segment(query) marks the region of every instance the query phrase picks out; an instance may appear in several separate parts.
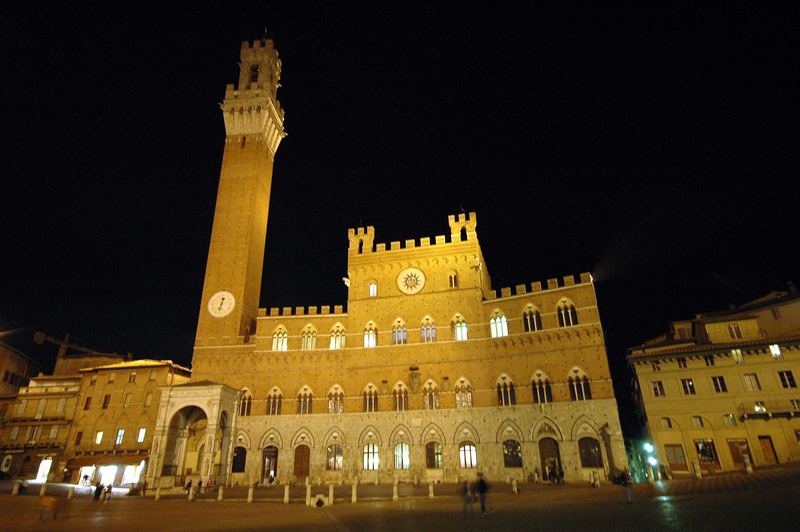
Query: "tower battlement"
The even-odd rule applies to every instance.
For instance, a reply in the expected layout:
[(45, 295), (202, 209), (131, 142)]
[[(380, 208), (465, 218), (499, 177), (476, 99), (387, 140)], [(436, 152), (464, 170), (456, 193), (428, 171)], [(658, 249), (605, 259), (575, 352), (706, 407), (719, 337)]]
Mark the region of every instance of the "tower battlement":
[(388, 242), (388, 248), (386, 243), (374, 243), (375, 231), (373, 226), (352, 228), (348, 229), (349, 248), (348, 253), (358, 255), (419, 248), (429, 248), (433, 246), (465, 242), (477, 242), (477, 235), (476, 231), (477, 219), (475, 212), (447, 216), (451, 231), (449, 241), (446, 235), (437, 235), (433, 237), (424, 237)]

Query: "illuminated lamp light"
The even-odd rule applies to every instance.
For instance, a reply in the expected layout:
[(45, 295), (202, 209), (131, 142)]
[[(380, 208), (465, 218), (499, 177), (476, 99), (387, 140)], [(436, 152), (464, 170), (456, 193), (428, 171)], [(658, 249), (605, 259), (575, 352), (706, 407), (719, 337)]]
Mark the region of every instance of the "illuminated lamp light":
[(644, 450), (648, 453), (653, 453), (654, 449), (654, 447), (653, 445), (649, 443), (645, 443), (643, 446)]
[(650, 456), (647, 460), (648, 462), (651, 466), (655, 466), (658, 464), (658, 460), (654, 457)]

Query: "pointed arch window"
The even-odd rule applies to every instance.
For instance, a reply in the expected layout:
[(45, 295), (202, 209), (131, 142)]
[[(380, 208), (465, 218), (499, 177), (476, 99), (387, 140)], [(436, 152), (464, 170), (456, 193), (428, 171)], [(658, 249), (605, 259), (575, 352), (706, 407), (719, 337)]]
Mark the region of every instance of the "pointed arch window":
[(404, 384), (398, 383), (395, 387), (392, 393), (393, 395), (393, 403), (394, 411), (400, 412), (408, 410), (408, 391)]
[(378, 343), (377, 338), (377, 329), (374, 324), (370, 321), (365, 328), (364, 333), (364, 348), (372, 348), (376, 347)]
[(425, 410), (438, 410), (440, 406), (439, 405), (439, 392), (436, 384), (429, 380), (423, 388), (423, 402)]
[(407, 331), (405, 323), (401, 319), (397, 319), (395, 323), (392, 328), (392, 345), (403, 345), (407, 343)]
[(379, 450), (377, 444), (373, 443), (366, 443), (363, 448), (363, 470), (379, 470)]
[(498, 311), (496, 311), (494, 315), (490, 318), (490, 326), (491, 336), (495, 338), (508, 336), (508, 331), (507, 318), (503, 314)]
[(590, 385), (590, 381), (583, 371), (577, 368), (573, 368), (571, 374), (568, 378), (568, 385), (570, 393), (570, 397), (572, 401), (576, 401), (591, 400), (592, 398)]
[(561, 327), (565, 327), (578, 325), (578, 318), (576, 310), (573, 304), (567, 300), (562, 300), (558, 305), (557, 311), (559, 326)]
[(477, 452), (475, 444), (471, 442), (464, 442), (459, 445), (460, 467), (470, 469), (477, 467)]
[(267, 415), (280, 415), (282, 408), (282, 393), (278, 389), (274, 388), (268, 395), (267, 400)]
[(529, 305), (523, 313), (522, 320), (523, 318), (523, 327), (525, 332), (534, 332), (542, 330), (542, 319), (539, 310)]
[(311, 325), (306, 326), (301, 334), (301, 350), (311, 350), (316, 349), (317, 333), (315, 329)]
[(330, 336), (330, 350), (341, 349), (345, 348), (345, 340), (346, 336), (344, 328), (340, 324), (336, 324), (331, 331)]
[(496, 385), (497, 389), (498, 406), (510, 406), (516, 404), (516, 400), (514, 384), (508, 376), (504, 374), (498, 380)]
[(249, 392), (245, 391), (242, 396), (239, 407), (239, 415), (244, 417), (251, 415), (252, 398)]
[(368, 294), (370, 298), (374, 298), (377, 297), (378, 290), (378, 286), (376, 281), (371, 281), (368, 286)]
[(548, 378), (542, 374), (538, 374), (536, 378), (531, 381), (533, 401), (534, 404), (541, 404), (552, 403), (553, 400), (551, 384)]
[(472, 389), (469, 382), (462, 378), (454, 388), (456, 408), (459, 409), (471, 408), (473, 401)]
[(334, 386), (331, 390), (328, 395), (328, 414), (340, 414), (344, 412), (344, 402), (345, 396), (342, 390), (338, 386)]
[(363, 412), (371, 413), (378, 411), (378, 392), (376, 388), (370, 383), (364, 390), (362, 394), (363, 404)]
[(313, 394), (308, 387), (304, 387), (298, 394), (297, 399), (297, 414), (311, 414), (313, 410)]
[(453, 336), (456, 341), (466, 341), (468, 338), (468, 331), (467, 324), (461, 316), (456, 316), (453, 320), (452, 324), (453, 330)]
[(426, 316), (423, 320), (421, 324), (420, 335), (421, 333), (421, 341), (424, 343), (431, 343), (436, 341), (436, 328), (435, 324), (431, 318)]
[(285, 329), (279, 328), (273, 333), (272, 340), (272, 351), (287, 351), (288, 347), (288, 334)]
[(459, 281), (458, 274), (454, 272), (451, 272), (448, 276), (448, 285), (450, 289), (458, 288), (459, 284)]

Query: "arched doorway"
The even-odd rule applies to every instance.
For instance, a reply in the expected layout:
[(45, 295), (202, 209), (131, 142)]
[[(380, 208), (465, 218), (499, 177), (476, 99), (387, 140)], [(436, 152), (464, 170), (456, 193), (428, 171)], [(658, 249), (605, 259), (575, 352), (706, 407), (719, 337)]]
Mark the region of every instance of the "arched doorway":
[(274, 446), (268, 446), (263, 449), (262, 454), (262, 483), (270, 483), (270, 481), (277, 478), (278, 456), (278, 448)]
[(299, 445), (295, 448), (294, 465), (294, 476), (298, 479), (304, 478), (309, 475), (310, 463), (310, 448), (306, 445)]
[(539, 440), (539, 451), (543, 478), (548, 478), (548, 472), (552, 470), (556, 470), (562, 466), (560, 456), (558, 442), (553, 438), (546, 437)]
[(197, 406), (187, 406), (177, 411), (171, 418), (165, 435), (163, 460), (160, 470), (160, 477), (172, 477), (175, 485), (183, 485), (188, 478), (219, 478), (221, 468), (220, 464), (224, 457), (222, 450), (223, 440), (227, 433), (225, 412), (221, 414), (216, 433), (209, 433), (208, 427), (209, 421), (204, 410)]
[(231, 473), (244, 473), (246, 468), (247, 452), (246, 448), (241, 446), (234, 447), (233, 457), (231, 467)]

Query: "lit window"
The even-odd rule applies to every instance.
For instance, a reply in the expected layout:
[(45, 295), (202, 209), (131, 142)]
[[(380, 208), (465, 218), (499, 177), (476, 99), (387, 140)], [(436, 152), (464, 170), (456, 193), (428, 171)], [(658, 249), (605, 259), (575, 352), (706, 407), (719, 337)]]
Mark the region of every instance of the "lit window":
[(326, 456), (326, 466), (327, 470), (336, 471), (342, 470), (343, 462), (343, 455), (342, 446), (339, 444), (332, 444), (327, 447)]
[(97, 431), (96, 434), (95, 439), (95, 443), (96, 445), (100, 445), (102, 441), (103, 437), (103, 431)]
[(423, 389), (423, 398), (424, 408), (427, 410), (439, 410), (439, 395), (437, 386), (432, 381), (428, 381)]
[(408, 408), (408, 391), (402, 383), (398, 383), (393, 391), (393, 401), (394, 411), (406, 411)]
[(523, 327), (525, 332), (533, 332), (542, 330), (542, 324), (541, 315), (538, 309), (534, 309), (532, 305), (529, 304), (527, 309), (523, 313)]
[(331, 331), (330, 338), (330, 350), (341, 349), (345, 347), (345, 331), (341, 325), (337, 324)]
[(376, 389), (371, 384), (367, 386), (362, 395), (363, 403), (363, 412), (367, 412), (369, 413), (378, 411), (378, 393)]
[(316, 349), (316, 344), (317, 336), (316, 329), (315, 331), (311, 325), (307, 325), (301, 334), (301, 350), (311, 350)]
[(490, 326), (491, 336), (495, 338), (508, 336), (508, 331), (507, 320), (505, 316), (501, 314), (496, 314), (490, 318)]
[(700, 465), (709, 465), (718, 466), (719, 464), (718, 456), (716, 450), (713, 440), (694, 440), (695, 445)]
[(681, 379), (682, 388), (685, 395), (696, 395), (696, 391), (693, 379), (688, 378), (686, 379)]
[(457, 409), (472, 408), (472, 389), (470, 384), (464, 379), (460, 379), (459, 383), (454, 387), (456, 407)]
[(733, 339), (740, 339), (742, 338), (742, 334), (739, 326), (738, 323), (733, 323), (728, 325), (728, 329), (730, 337)]
[(750, 392), (755, 391), (760, 391), (761, 389), (760, 382), (756, 374), (752, 373), (753, 374), (743, 374), (743, 381), (745, 390)]
[(377, 291), (378, 287), (377, 283), (373, 282), (372, 282), (368, 284), (368, 289), (369, 297), (372, 298), (377, 297)]
[(123, 408), (129, 408), (131, 401), (132, 394), (130, 393), (126, 393), (124, 397)]
[(661, 419), (660, 417), (660, 427), (663, 429), (671, 429), (672, 427), (672, 421), (670, 418), (666, 417), (662, 417)]
[(733, 360), (736, 364), (743, 364), (743, 357), (741, 349), (732, 349), (731, 352), (731, 356)]
[(665, 390), (662, 381), (653, 381), (652, 384), (653, 393), (654, 397), (664, 397), (665, 395)]
[(434, 321), (429, 317), (425, 317), (421, 324), (420, 335), (421, 333), (421, 341), (424, 343), (430, 343), (436, 341), (436, 327)]
[(364, 331), (364, 348), (373, 348), (377, 346), (377, 329), (374, 324), (370, 322), (366, 327)]
[(124, 434), (124, 429), (118, 429), (115, 441), (115, 445), (121, 445), (123, 440)]
[(785, 370), (778, 372), (781, 383), (783, 388), (798, 388), (792, 371)]
[(302, 391), (298, 394), (297, 399), (297, 414), (311, 414), (313, 405), (313, 395), (308, 387), (304, 387)]
[(275, 387), (270, 393), (267, 398), (267, 415), (280, 415), (282, 407), (282, 395), (280, 391)]
[(454, 332), (454, 337), (456, 341), (466, 341), (468, 338), (467, 323), (459, 316), (454, 319), (452, 324)]
[(363, 448), (363, 470), (379, 470), (379, 452), (377, 444), (373, 443), (367, 443)]
[(145, 439), (146, 433), (146, 428), (143, 427), (138, 429), (137, 439), (137, 443), (143, 443)]
[(431, 469), (442, 469), (442, 445), (437, 442), (430, 442), (426, 444), (426, 468)]
[(691, 417), (692, 425), (694, 428), (702, 428), (704, 427), (704, 423), (702, 417), (698, 416), (693, 416)]
[(558, 321), (560, 327), (574, 326), (579, 324), (576, 310), (573, 304), (567, 300), (562, 300), (558, 305), (557, 309)]
[(503, 452), (504, 466), (508, 468), (522, 468), (522, 459), (521, 446), (519, 442), (515, 440), (505, 440), (503, 443)]
[(396, 470), (405, 470), (409, 469), (410, 465), (410, 451), (408, 443), (397, 443), (394, 448), (394, 466)]
[(284, 329), (279, 329), (274, 332), (272, 336), (272, 351), (288, 351), (288, 334)]
[(470, 442), (465, 442), (460, 444), (459, 448), (460, 464), (461, 468), (472, 469), (477, 468), (477, 453), (475, 445)]
[(726, 414), (723, 416), (724, 424), (727, 426), (736, 426), (737, 424), (736, 417), (732, 414)]
[(704, 357), (705, 365), (708, 366), (714, 366), (715, 364), (714, 356), (713, 355), (709, 355)]
[(726, 383), (723, 376), (712, 376), (712, 382), (716, 393), (727, 393), (727, 388)]
[(407, 332), (406, 325), (402, 322), (399, 318), (395, 323), (392, 328), (392, 345), (403, 345), (407, 343)]
[(496, 384), (498, 405), (501, 406), (508, 406), (516, 404), (515, 390), (513, 382), (505, 375), (502, 375)]
[(777, 360), (783, 359), (783, 357), (780, 346), (777, 344), (771, 344), (769, 347), (772, 355), (774, 359), (779, 359)]
[(537, 379), (531, 381), (533, 400), (534, 404), (544, 404), (553, 402), (553, 400), (551, 384), (548, 378), (540, 374)]
[(767, 413), (767, 409), (764, 401), (755, 401), (754, 405), (754, 409), (755, 413)]
[(570, 393), (570, 397), (572, 401), (591, 400), (592, 396), (591, 394), (590, 381), (583, 371), (577, 368), (572, 368), (572, 374), (568, 378), (568, 385)]
[(328, 414), (338, 414), (343, 413), (344, 409), (344, 393), (337, 386), (332, 389), (329, 393), (328, 398)]

